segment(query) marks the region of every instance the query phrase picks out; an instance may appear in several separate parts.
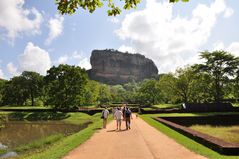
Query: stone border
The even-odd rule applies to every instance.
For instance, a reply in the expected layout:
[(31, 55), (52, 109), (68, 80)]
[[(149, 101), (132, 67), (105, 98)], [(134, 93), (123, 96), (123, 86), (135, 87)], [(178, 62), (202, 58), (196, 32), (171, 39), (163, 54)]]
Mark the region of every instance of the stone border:
[[(161, 117), (155, 117), (153, 119), (164, 124), (165, 125), (175, 130), (192, 139), (196, 141), (221, 154), (228, 155), (239, 155), (239, 144), (230, 143), (214, 137), (191, 129), (181, 125), (175, 123), (164, 119)], [(179, 117), (171, 117), (174, 118), (181, 118)], [(169, 118), (168, 116), (167, 118)]]

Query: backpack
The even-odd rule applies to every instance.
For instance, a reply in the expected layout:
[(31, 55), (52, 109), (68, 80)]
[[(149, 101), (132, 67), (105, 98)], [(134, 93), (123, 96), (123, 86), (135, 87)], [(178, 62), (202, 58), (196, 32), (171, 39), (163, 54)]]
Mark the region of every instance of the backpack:
[(131, 111), (128, 109), (126, 109), (125, 112), (125, 117), (130, 117), (131, 115)]

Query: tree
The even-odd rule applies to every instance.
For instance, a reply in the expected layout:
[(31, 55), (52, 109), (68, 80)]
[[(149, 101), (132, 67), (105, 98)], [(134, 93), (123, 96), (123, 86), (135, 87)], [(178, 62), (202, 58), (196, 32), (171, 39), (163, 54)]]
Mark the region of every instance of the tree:
[(178, 94), (177, 94), (176, 81), (176, 77), (171, 73), (167, 74), (162, 75), (159, 81), (159, 86), (162, 92), (164, 99), (165, 102), (167, 103), (171, 102), (169, 103), (177, 103), (177, 102), (179, 98)]
[(92, 80), (88, 80), (86, 87), (85, 98), (84, 96), (85, 100), (84, 103), (87, 104), (93, 104), (97, 103), (97, 99), (99, 98), (100, 84), (97, 82)]
[(137, 83), (134, 81), (132, 81), (132, 82), (124, 84), (123, 87), (124, 88), (126, 92), (125, 93), (125, 99), (127, 103), (137, 103), (137, 93), (139, 89), (139, 83)]
[(24, 105), (26, 101), (29, 97), (28, 91), (26, 87), (26, 83), (25, 79), (21, 76), (17, 76), (15, 77), (14, 77), (8, 81), (6, 83), (3, 90), (3, 95), (2, 102), (3, 100), (3, 105)]
[(53, 106), (54, 108), (59, 109), (74, 109), (83, 104), (84, 100), (84, 96), (87, 82), (87, 75), (85, 70), (77, 66), (61, 65), (57, 67), (54, 66), (47, 71), (47, 75), (45, 77), (45, 81), (47, 85), (47, 89), (48, 95), (47, 103)]
[(31, 106), (34, 106), (35, 105), (34, 100), (35, 98), (40, 96), (42, 94), (43, 88), (43, 75), (42, 77), (39, 73), (28, 71), (24, 71), (21, 75), (22, 79), (23, 78), (25, 86), (24, 86), (27, 90), (28, 93), (31, 100)]
[(159, 82), (160, 83), (160, 87), (164, 93), (164, 95), (167, 99), (168, 100), (174, 103), (181, 102), (187, 103), (193, 101), (193, 97), (192, 95), (194, 90), (195, 80), (195, 75), (193, 70), (191, 67), (187, 67), (185, 68), (181, 68), (177, 70), (175, 74), (168, 74), (162, 75), (162, 76)]
[(116, 86), (112, 86), (110, 90), (111, 90), (111, 93), (112, 101), (118, 103), (127, 101), (126, 100), (126, 91), (123, 87), (122, 85), (114, 85)]
[(212, 84), (212, 79), (210, 75), (206, 73), (202, 73), (194, 71), (194, 78), (191, 84), (192, 88), (191, 91), (190, 102), (196, 103), (200, 103), (211, 102), (213, 101), (212, 90), (213, 85)]
[(152, 80), (147, 79), (143, 81), (140, 86), (138, 93), (138, 101), (142, 104), (150, 105), (154, 104), (157, 104), (160, 100), (161, 95), (161, 91), (160, 89), (157, 81), (152, 79)]
[(1, 106), (3, 101), (2, 100), (3, 96), (3, 92), (5, 85), (7, 81), (2, 79), (0, 79), (0, 104)]
[(101, 84), (99, 92), (98, 102), (99, 100), (100, 104), (108, 104), (111, 100), (110, 87), (109, 86), (105, 84)]
[[(120, 8), (117, 6), (115, 4), (112, 0), (55, 0), (57, 7), (57, 8), (61, 14), (71, 14), (75, 13), (77, 9), (81, 8), (82, 9), (87, 10), (91, 13), (92, 13), (98, 8), (102, 7), (104, 4), (104, 2), (108, 4), (109, 9), (107, 12), (109, 16), (115, 16), (121, 13), (121, 8)], [(137, 6), (140, 2), (140, 0), (123, 0), (124, 3), (123, 8), (123, 9), (128, 10), (134, 8), (138, 7)], [(170, 3), (178, 2), (179, 0), (169, 0)], [(182, 0), (180, 1), (186, 2), (190, 0), (188, 0)]]
[(233, 86), (232, 91), (234, 92), (232, 92), (235, 98), (236, 98), (236, 102), (239, 102), (239, 58), (236, 58), (236, 63), (237, 67), (235, 71), (235, 78), (233, 80)]
[(213, 83), (214, 100), (216, 103), (220, 103), (222, 101), (223, 97), (223, 88), (225, 84), (229, 77), (233, 77), (235, 75), (235, 71), (238, 66), (237, 59), (239, 58), (236, 58), (231, 54), (225, 51), (221, 50), (220, 51), (216, 51), (212, 52), (205, 51), (201, 53), (201, 59), (207, 60), (203, 63), (205, 64), (201, 64), (197, 65), (197, 70), (201, 72), (207, 73), (212, 77)]

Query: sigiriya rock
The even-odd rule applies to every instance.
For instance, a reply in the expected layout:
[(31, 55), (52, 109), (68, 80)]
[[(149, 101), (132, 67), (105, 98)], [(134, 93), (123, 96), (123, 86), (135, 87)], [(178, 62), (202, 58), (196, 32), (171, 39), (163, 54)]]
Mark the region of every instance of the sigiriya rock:
[(144, 79), (153, 77), (153, 76), (158, 74), (158, 70), (156, 66), (153, 61), (149, 59), (142, 55), (138, 54), (123, 53), (116, 50), (108, 49), (104, 50), (93, 50), (90, 58), (90, 62), (92, 66), (92, 69), (88, 70), (88, 74), (90, 79), (109, 84), (121, 84), (133, 81), (140, 81)]

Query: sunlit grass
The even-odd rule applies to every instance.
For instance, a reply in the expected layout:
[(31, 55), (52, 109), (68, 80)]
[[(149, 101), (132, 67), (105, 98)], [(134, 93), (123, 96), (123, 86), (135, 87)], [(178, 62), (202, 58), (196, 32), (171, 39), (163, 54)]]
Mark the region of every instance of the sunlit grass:
[(210, 135), (214, 137), (216, 137), (223, 140), (227, 142), (239, 143), (239, 125), (235, 126), (219, 126), (203, 125), (194, 125), (190, 127), (190, 128), (203, 133)]
[(7, 109), (9, 110), (14, 109), (12, 110), (17, 109), (21, 110), (36, 109), (51, 109), (49, 107), (39, 106), (0, 106), (0, 110), (4, 110)]
[(178, 143), (190, 150), (201, 155), (211, 159), (238, 159), (239, 157), (239, 156), (230, 156), (222, 155), (197, 142), (187, 137), (172, 129), (157, 121), (153, 119), (152, 118), (152, 117), (165, 116), (189, 116), (209, 115), (222, 114), (220, 113), (202, 113), (198, 114), (186, 113), (179, 114), (176, 113), (172, 114), (154, 114), (152, 115), (150, 114), (142, 115), (139, 116), (149, 124), (166, 135), (174, 140)]
[(157, 105), (153, 105), (153, 107), (158, 108), (164, 109), (167, 108), (181, 108), (181, 104), (155, 104)]
[(28, 151), (33, 151), (31, 150), (42, 148), (46, 146), (50, 145), (64, 137), (64, 135), (62, 134), (54, 134), (56, 135), (52, 135), (39, 139), (34, 141), (30, 143), (19, 146), (13, 150), (16, 151), (18, 153), (24, 153), (22, 152), (26, 153)]

